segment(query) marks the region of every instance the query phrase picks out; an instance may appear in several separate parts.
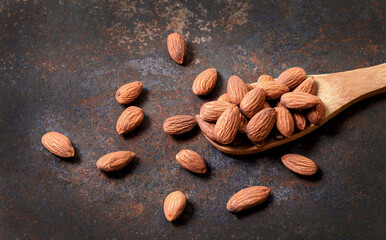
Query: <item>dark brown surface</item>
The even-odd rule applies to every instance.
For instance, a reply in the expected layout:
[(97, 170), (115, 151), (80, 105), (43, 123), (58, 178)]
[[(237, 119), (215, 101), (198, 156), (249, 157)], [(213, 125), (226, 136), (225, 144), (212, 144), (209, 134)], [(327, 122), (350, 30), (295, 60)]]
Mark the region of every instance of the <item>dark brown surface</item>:
[[(98, 239), (102, 238), (151, 239), (379, 239), (385, 239), (385, 194), (385, 95), (373, 97), (351, 107), (310, 135), (280, 148), (252, 156), (234, 157), (222, 154), (209, 144), (196, 127), (192, 133), (182, 137), (171, 137), (162, 132), (162, 121), (171, 115), (199, 113), (200, 104), (218, 97), (225, 91), (227, 79), (234, 73), (250, 84), (263, 72), (277, 77), (286, 67), (301, 66), (308, 72), (317, 74), (347, 70), (379, 64), (385, 61), (385, 1), (292, 1), (220, 2), (204, 1), (200, 3), (165, 1), (144, 2), (112, 1), (0, 1), (0, 239)], [(125, 108), (115, 101), (114, 93), (125, 82), (143, 80), (144, 89), (138, 100), (130, 104), (143, 108), (146, 115), (144, 122), (137, 130), (123, 137), (115, 132), (116, 120)], [(228, 213), (225, 207), (229, 198), (240, 189), (254, 185), (264, 185), (273, 189), (267, 203), (239, 215)], [(46, 131), (58, 131), (68, 136), (76, 147), (77, 157), (71, 160), (59, 159), (46, 150), (39, 140)], [(105, 175), (97, 169), (95, 163), (104, 154), (120, 150), (132, 150), (139, 156), (125, 170), (113, 175)], [(286, 152), (302, 154), (315, 161), (321, 170), (315, 177), (307, 178), (292, 174), (279, 160)], [(173, 190), (183, 190), (190, 199), (181, 219), (173, 225), (164, 218), (162, 205), (164, 198)], [(200, 177), (185, 170), (175, 161), (175, 153), (184, 148), (195, 150), (204, 157), (210, 168), (209, 174)], [(191, 85), (196, 75), (210, 66), (219, 71), (218, 85), (209, 97), (201, 98), (192, 94)], [(167, 53), (166, 36), (173, 31), (183, 32), (188, 44), (188, 60), (184, 67), (174, 63)]]

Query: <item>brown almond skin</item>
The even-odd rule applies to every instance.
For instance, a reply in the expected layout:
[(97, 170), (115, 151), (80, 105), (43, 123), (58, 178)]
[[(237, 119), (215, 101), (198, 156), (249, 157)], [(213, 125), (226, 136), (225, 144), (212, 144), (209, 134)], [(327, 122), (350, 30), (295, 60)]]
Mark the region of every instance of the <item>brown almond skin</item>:
[(306, 111), (305, 114), (308, 120), (312, 123), (316, 125), (320, 125), (324, 122), (326, 113), (326, 110), (324, 104), (320, 99), (319, 101), (316, 105), (316, 106), (311, 109)]
[(135, 100), (140, 94), (143, 88), (143, 85), (141, 81), (135, 81), (137, 82), (132, 82), (124, 85), (118, 89), (115, 95), (116, 100), (121, 104), (128, 104)]
[(247, 131), (246, 129), (247, 136), (251, 141), (255, 142), (259, 142), (265, 139), (271, 131), (274, 125), (275, 125), (276, 117), (275, 109), (271, 108), (266, 108), (257, 113), (254, 117), (251, 118), (247, 126)]
[(184, 38), (181, 34), (175, 33), (173, 33), (167, 36), (167, 46), (169, 53), (169, 54), (174, 61), (179, 64), (183, 64), (186, 58), (187, 54), (187, 46)]
[(296, 173), (301, 175), (310, 176), (316, 173), (318, 169), (317, 165), (310, 159), (298, 154), (287, 154), (283, 156), (282, 155), (281, 159), (283, 163), (287, 168)]
[(43, 135), (41, 141), (44, 146), (52, 153), (58, 156), (63, 158), (67, 158), (74, 157), (75, 153), (75, 151), (68, 137), (60, 133), (56, 132), (47, 132), (47, 133)]
[(230, 101), (227, 93), (222, 94), (217, 100), (217, 101), (223, 102), (227, 102), (230, 103)]
[(221, 115), (225, 110), (234, 106), (236, 106), (234, 104), (225, 102), (215, 101), (211, 101), (203, 104), (200, 109), (200, 115), (203, 120), (210, 122), (216, 122)]
[(304, 130), (307, 124), (307, 121), (305, 116), (301, 113), (297, 112), (293, 112), (292, 114), (296, 128), (300, 131)]
[(295, 92), (305, 92), (314, 95), (316, 95), (316, 84), (313, 77), (308, 77), (298, 86), (292, 91)]
[(144, 118), (144, 114), (142, 109), (138, 107), (134, 106), (129, 106), (131, 107), (126, 108), (118, 119), (116, 124), (116, 128), (117, 132), (121, 135), (132, 131), (139, 126), (142, 122)]
[(226, 109), (224, 112), (220, 117), (217, 122), (214, 129), (214, 137), (217, 142), (224, 145), (229, 144), (233, 141), (239, 129), (240, 123), (240, 112), (237, 106), (234, 106), (234, 107)]
[(292, 116), (289, 110), (284, 107), (277, 107), (275, 108), (276, 114), (276, 126), (279, 131), (284, 137), (289, 138), (291, 137), (294, 131), (295, 126), (294, 125), (294, 121)]
[(239, 105), (244, 96), (247, 94), (248, 90), (247, 86), (246, 85), (242, 79), (237, 76), (234, 75), (230, 77), (230, 78), (228, 81), (227, 90), (228, 96), (230, 100), (230, 102), (235, 104), (238, 105)]
[(263, 105), (263, 109), (267, 108), (271, 108), (270, 104), (269, 104), (266, 100)]
[(248, 92), (254, 89), (254, 87), (250, 84), (245, 84), (247, 88)]
[(184, 168), (192, 172), (200, 174), (203, 174), (207, 172), (207, 166), (203, 158), (197, 153), (191, 150), (185, 149), (177, 153), (176, 158), (177, 162)]
[(301, 110), (313, 107), (320, 101), (320, 98), (314, 95), (308, 94), (310, 93), (300, 92), (290, 92), (282, 95), (280, 102), (282, 106), (291, 109)]
[(214, 140), (214, 128), (215, 124), (204, 121), (199, 115), (196, 115), (196, 120), (201, 130), (209, 139)]
[(196, 78), (193, 83), (192, 90), (195, 95), (197, 95), (201, 96), (206, 95), (210, 93), (214, 90), (217, 80), (217, 72), (215, 68), (211, 68), (206, 70), (205, 70), (199, 74)]
[(305, 70), (299, 67), (295, 67), (293, 68), (287, 69), (287, 70), (280, 74), (276, 81), (277, 81), (285, 85), (290, 89), (292, 89), (296, 87), (306, 78), (306, 75)]
[(272, 76), (268, 75), (261, 75), (258, 79), (257, 83), (258, 82), (261, 82), (274, 81), (274, 78)]
[(102, 171), (108, 173), (117, 171), (122, 169), (126, 167), (135, 157), (135, 153), (134, 153), (130, 151), (119, 151), (117, 152), (113, 152), (105, 155), (98, 160), (96, 164), (97, 168)]
[(266, 95), (263, 89), (259, 88), (255, 88), (247, 93), (242, 100), (240, 104), (240, 109), (241, 111), (246, 117), (251, 118), (260, 110), (262, 109), (264, 104)]
[(179, 191), (176, 191), (171, 193), (165, 198), (164, 205), (164, 214), (167, 220), (170, 221), (174, 221), (178, 219), (184, 210), (187, 202), (187, 198), (186, 196), (183, 192)]
[(266, 94), (266, 99), (269, 100), (274, 100), (280, 98), (283, 94), (288, 92), (289, 90), (289, 88), (282, 84), (276, 81), (268, 81), (264, 82), (258, 82), (258, 85), (257, 83), (256, 88), (260, 88), (264, 90)]
[(263, 186), (253, 186), (255, 187), (251, 187), (243, 189), (238, 192), (230, 198), (227, 204), (226, 208), (229, 212), (236, 213), (243, 211), (258, 205), (266, 201), (269, 196), (270, 192), (270, 188)]
[(248, 120), (241, 112), (240, 115), (240, 123), (239, 130), (237, 130), (241, 133), (245, 133), (246, 131), (246, 129), (248, 124)]
[(176, 135), (183, 134), (191, 130), (195, 127), (197, 123), (195, 118), (194, 116), (186, 115), (176, 115), (178, 116), (173, 116), (166, 119), (163, 124), (163, 129), (165, 133), (172, 135)]

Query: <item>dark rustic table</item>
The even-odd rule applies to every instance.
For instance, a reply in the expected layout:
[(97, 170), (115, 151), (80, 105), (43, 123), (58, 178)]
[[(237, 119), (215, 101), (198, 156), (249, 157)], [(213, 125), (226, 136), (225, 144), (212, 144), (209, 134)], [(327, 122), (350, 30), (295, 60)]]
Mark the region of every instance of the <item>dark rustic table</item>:
[[(385, 62), (385, 19), (386, 5), (385, 1), (232, 1), (91, 1), (87, 0), (61, 1), (47, 1), (41, 0), (13, 1), (1, 0), (0, 8), (0, 239), (7, 239), (290, 239), (385, 239), (385, 224), (385, 115), (386, 100), (384, 94), (363, 101), (351, 107), (311, 134), (285, 146), (255, 155), (236, 157), (223, 154), (210, 145), (198, 129), (183, 137), (171, 137), (162, 132), (162, 122), (167, 117), (179, 114), (197, 114), (201, 105), (225, 92), (227, 79), (234, 73), (251, 84), (263, 73), (276, 76), (289, 67), (301, 66), (309, 73), (315, 74), (342, 71), (379, 64)], [(143, 108), (146, 115), (144, 122), (138, 129), (122, 138), (115, 131), (115, 122), (125, 107), (115, 102), (114, 93), (123, 83), (142, 80), (145, 88), (137, 101), (131, 104)], [(253, 185), (264, 185), (272, 188), (272, 194), (266, 203), (240, 215), (233, 215), (225, 210), (226, 202), (238, 190)], [(139, 157), (124, 171), (108, 176), (100, 172), (95, 165), (97, 159), (108, 152), (132, 149)], [(41, 143), (41, 136), (48, 131), (58, 131), (68, 136), (76, 147), (77, 157), (71, 160), (60, 159), (46, 150)], [(287, 153), (297, 153), (310, 157), (320, 166), (321, 172), (313, 178), (302, 178), (287, 170), (280, 162), (280, 156)], [(175, 161), (175, 153), (184, 148), (195, 150), (205, 158), (210, 168), (210, 173), (202, 177), (183, 170)], [(192, 81), (199, 72), (212, 66), (218, 70), (219, 77), (215, 92), (205, 99), (194, 96), (191, 90)], [(167, 221), (163, 214), (163, 200), (173, 190), (183, 190), (190, 200), (180, 220), (173, 224)], [(183, 67), (171, 61), (166, 48), (166, 36), (174, 31), (181, 32), (187, 40), (189, 49), (187, 62)]]

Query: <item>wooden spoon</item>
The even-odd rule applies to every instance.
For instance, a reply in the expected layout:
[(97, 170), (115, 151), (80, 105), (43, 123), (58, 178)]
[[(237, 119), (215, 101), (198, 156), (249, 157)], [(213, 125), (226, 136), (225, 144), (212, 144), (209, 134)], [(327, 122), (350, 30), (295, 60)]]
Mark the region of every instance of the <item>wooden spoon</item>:
[[(318, 75), (310, 75), (314, 77), (317, 87), (317, 96), (319, 96), (323, 102), (326, 108), (326, 115), (325, 120), (321, 125), (328, 121), (347, 108), (357, 102), (367, 98), (373, 96), (386, 92), (386, 63), (375, 66), (348, 71)], [(227, 145), (221, 145), (207, 138), (212, 145), (222, 152), (234, 155), (243, 155), (257, 153), (275, 147), (279, 146), (297, 139), (317, 129), (319, 126), (312, 124), (302, 131), (295, 134), (289, 138), (285, 138), (280, 140), (270, 139), (264, 146), (260, 147), (251, 144), (247, 144), (235, 146)]]

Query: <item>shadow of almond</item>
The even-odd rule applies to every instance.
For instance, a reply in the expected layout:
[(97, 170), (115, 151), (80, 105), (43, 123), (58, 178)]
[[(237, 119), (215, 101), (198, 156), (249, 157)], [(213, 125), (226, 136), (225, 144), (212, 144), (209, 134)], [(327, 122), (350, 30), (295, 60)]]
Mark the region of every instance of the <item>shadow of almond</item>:
[(193, 216), (195, 209), (193, 203), (188, 200), (184, 210), (180, 217), (176, 220), (172, 222), (174, 225), (178, 226), (187, 224), (188, 222)]

